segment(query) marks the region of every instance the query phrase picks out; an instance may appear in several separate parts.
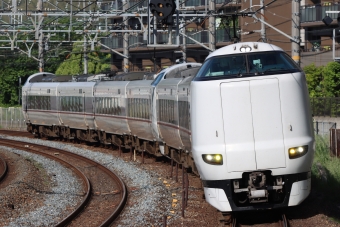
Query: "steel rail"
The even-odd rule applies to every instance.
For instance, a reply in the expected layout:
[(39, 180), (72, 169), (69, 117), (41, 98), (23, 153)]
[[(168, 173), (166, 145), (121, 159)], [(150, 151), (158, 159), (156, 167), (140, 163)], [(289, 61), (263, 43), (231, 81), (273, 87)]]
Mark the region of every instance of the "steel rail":
[[(0, 138), (0, 145), (1, 145), (18, 149), (33, 153), (44, 156), (48, 158), (56, 161), (60, 163), (61, 163), (74, 171), (76, 175), (78, 175), (82, 180), (85, 186), (85, 190), (83, 191), (86, 191), (85, 196), (82, 202), (76, 207), (74, 211), (65, 218), (59, 223), (58, 222), (57, 226), (63, 226), (71, 222), (85, 207), (88, 203), (91, 195), (91, 187), (90, 183), (88, 179), (83, 173), (83, 172), (73, 165), (53, 155), (33, 149), (31, 149), (30, 145), (34, 145), (36, 144), (32, 144), (23, 142), (15, 141), (15, 143), (12, 142), (15, 140), (3, 139), (5, 138)], [(45, 147), (47, 146), (42, 146), (39, 148)]]
[[(91, 165), (95, 166), (105, 173), (115, 181), (118, 184), (119, 190), (121, 193), (121, 199), (119, 204), (116, 208), (106, 220), (102, 222), (100, 226), (103, 227), (111, 225), (113, 221), (117, 218), (124, 207), (126, 203), (127, 199), (127, 190), (125, 185), (123, 181), (114, 173), (110, 170), (104, 166), (97, 162), (80, 155), (59, 149), (37, 144), (35, 144), (8, 139), (0, 138), (0, 144), (8, 144), (5, 146), (20, 148), (18, 149), (28, 150), (28, 151), (45, 155), (49, 155), (53, 159), (57, 158), (53, 153), (57, 152), (64, 155), (73, 157), (73, 158), (81, 160), (90, 164)], [(55, 226), (64, 226), (70, 223), (75, 217), (79, 215), (87, 203), (84, 204), (72, 213), (62, 221)], [(91, 185), (89, 181), (86, 176), (89, 185)], [(74, 167), (76, 169), (81, 172), (78, 168)], [(89, 201), (90, 197), (85, 200)], [(40, 150), (44, 150), (44, 152), (38, 151)], [(91, 194), (89, 190), (87, 194)], [(53, 154), (48, 154), (47, 152), (51, 153)], [(15, 141), (15, 144), (12, 142)], [(71, 164), (68, 165), (72, 166)]]
[(8, 169), (6, 161), (2, 158), (0, 156), (0, 182), (4, 179), (7, 173)]
[(289, 227), (290, 226), (286, 217), (285, 214), (282, 214), (281, 217), (282, 220), (280, 222), (282, 227)]

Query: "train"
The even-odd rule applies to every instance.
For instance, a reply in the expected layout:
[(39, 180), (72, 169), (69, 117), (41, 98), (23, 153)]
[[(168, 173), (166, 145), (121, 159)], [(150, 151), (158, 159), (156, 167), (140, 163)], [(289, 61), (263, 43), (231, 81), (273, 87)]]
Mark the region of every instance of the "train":
[(38, 73), (29, 77), (22, 89), (22, 106), (28, 131), (40, 137), (58, 138), (117, 146), (149, 153), (157, 157), (166, 156), (201, 177), (206, 201), (221, 212), (226, 213), (242, 211), (281, 208), (298, 205), (307, 198), (311, 189), (311, 169), (314, 153), (315, 143), (308, 91), (304, 72), (282, 49), (272, 44), (257, 42), (245, 42), (228, 45), (213, 52), (201, 63), (181, 63), (169, 67), (156, 74), (132, 76), (128, 75), (117, 78), (102, 75), (84, 76), (80, 79), (72, 76), (67, 81), (51, 73)]

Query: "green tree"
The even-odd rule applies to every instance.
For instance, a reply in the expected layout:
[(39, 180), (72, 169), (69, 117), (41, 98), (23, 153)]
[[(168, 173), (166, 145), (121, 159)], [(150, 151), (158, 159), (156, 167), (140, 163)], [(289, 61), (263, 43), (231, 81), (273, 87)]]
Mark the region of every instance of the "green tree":
[[(83, 72), (84, 65), (83, 64), (83, 56), (82, 45), (75, 43), (73, 46), (72, 53), (70, 53), (64, 61), (58, 68), (56, 71), (56, 74), (61, 75), (73, 75), (82, 74)], [(101, 72), (105, 70), (110, 69), (110, 56), (111, 55), (107, 54), (100, 53), (99, 48), (96, 48), (96, 50), (89, 53), (87, 53), (88, 63), (88, 73), (93, 74)]]
[(340, 97), (340, 64), (336, 62), (330, 62), (323, 68), (322, 73), (323, 71), (323, 85), (324, 89), (323, 96), (326, 97)]
[(323, 95), (323, 76), (322, 72), (323, 70), (323, 66), (319, 67), (315, 66), (315, 64), (314, 63), (303, 68), (306, 75), (306, 78), (309, 91), (310, 97), (322, 97)]
[[(0, 71), (0, 106), (14, 106), (19, 104), (19, 94), (21, 87), (19, 84), (19, 78), (21, 78), (21, 86), (25, 83), (28, 77), (33, 74), (38, 72), (38, 62), (32, 58), (30, 58), (26, 55), (19, 52), (8, 51), (4, 53), (4, 57), (0, 59), (1, 70)], [(59, 58), (52, 58), (46, 59), (45, 66), (45, 71), (55, 71), (60, 61)], [(37, 52), (33, 51), (32, 55), (37, 57)]]

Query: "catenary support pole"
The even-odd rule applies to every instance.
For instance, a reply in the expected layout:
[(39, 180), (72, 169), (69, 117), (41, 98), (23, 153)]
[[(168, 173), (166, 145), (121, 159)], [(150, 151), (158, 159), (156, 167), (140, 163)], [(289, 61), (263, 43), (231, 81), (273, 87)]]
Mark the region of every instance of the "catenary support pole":
[(292, 3), (292, 36), (296, 41), (297, 42), (292, 41), (291, 51), (292, 51), (291, 55), (293, 60), (299, 65), (300, 65), (300, 0), (293, 0)]

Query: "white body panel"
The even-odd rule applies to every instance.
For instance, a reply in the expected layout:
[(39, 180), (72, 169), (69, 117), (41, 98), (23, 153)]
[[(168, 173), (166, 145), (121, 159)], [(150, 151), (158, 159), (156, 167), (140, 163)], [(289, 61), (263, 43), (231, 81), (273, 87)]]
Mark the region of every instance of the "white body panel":
[(225, 193), (224, 193), (223, 189), (217, 188), (210, 188), (204, 187), (204, 191), (206, 199), (206, 201), (220, 211), (226, 212), (231, 211), (232, 211), (232, 209), (228, 200)]
[[(191, 113), (192, 151), (195, 162), (200, 175), (201, 179), (218, 180), (228, 178), (227, 172), (228, 172), (226, 165), (213, 166), (203, 162), (201, 155), (206, 153), (217, 154), (215, 153), (223, 154), (223, 163), (227, 163), (226, 155), (225, 135), (223, 127), (224, 123), (222, 115), (222, 111), (220, 91), (220, 85), (221, 81), (204, 81), (203, 83), (200, 81), (192, 81), (191, 86), (191, 90), (192, 94), (191, 99)], [(241, 174), (237, 174), (238, 177)], [(199, 132), (201, 133), (194, 133)]]
[(245, 42), (241, 43), (238, 43), (231, 45), (226, 46), (215, 51), (210, 54), (207, 58), (207, 59), (215, 56), (225, 55), (228, 54), (228, 55), (235, 54), (241, 54), (245, 52), (241, 52), (240, 49), (243, 46), (249, 46), (252, 48), (251, 51), (253, 53), (259, 52), (274, 51), (282, 51), (282, 49), (274, 45), (266, 43), (252, 42)]
[(285, 167), (285, 156), (282, 129), (281, 106), (278, 82), (276, 78), (265, 79), (260, 77), (250, 81), (245, 80), (234, 82), (221, 83), (221, 91), (226, 147), (228, 172), (239, 171), (251, 171), (255, 169), (259, 169), (280, 168)]
[[(313, 151), (306, 154), (303, 159), (293, 159), (286, 163), (289, 148), (307, 144), (312, 150), (314, 146), (314, 139), (311, 121), (309, 109), (309, 105), (306, 101), (307, 90), (305, 86), (301, 87), (305, 79), (303, 74), (292, 74), (278, 75), (253, 80), (251, 83), (245, 79), (218, 81), (193, 81), (191, 85), (192, 93), (192, 123), (192, 132), (201, 132), (192, 134), (193, 155), (202, 179), (215, 180), (241, 178), (242, 172), (266, 169), (271, 169), (274, 175), (280, 175), (290, 173), (309, 172), (313, 157)], [(201, 157), (202, 153), (222, 153), (226, 166), (212, 166), (204, 162)], [(210, 112), (214, 112), (217, 117), (219, 112), (220, 117), (210, 118)], [(224, 169), (223, 173), (215, 170)], [(221, 86), (221, 94), (219, 91)]]
[(297, 182), (294, 182), (292, 188), (289, 200), (289, 202), (288, 206), (294, 206), (298, 205), (307, 198), (307, 197), (310, 193), (311, 189), (311, 180), (309, 177), (309, 179)]
[(254, 136), (252, 114), (250, 83), (249, 81), (241, 81), (237, 82), (221, 83), (222, 109), (222, 114), (224, 121), (225, 140), (226, 148), (227, 168), (228, 172), (253, 170), (257, 168), (256, 161), (256, 154), (254, 148)]

